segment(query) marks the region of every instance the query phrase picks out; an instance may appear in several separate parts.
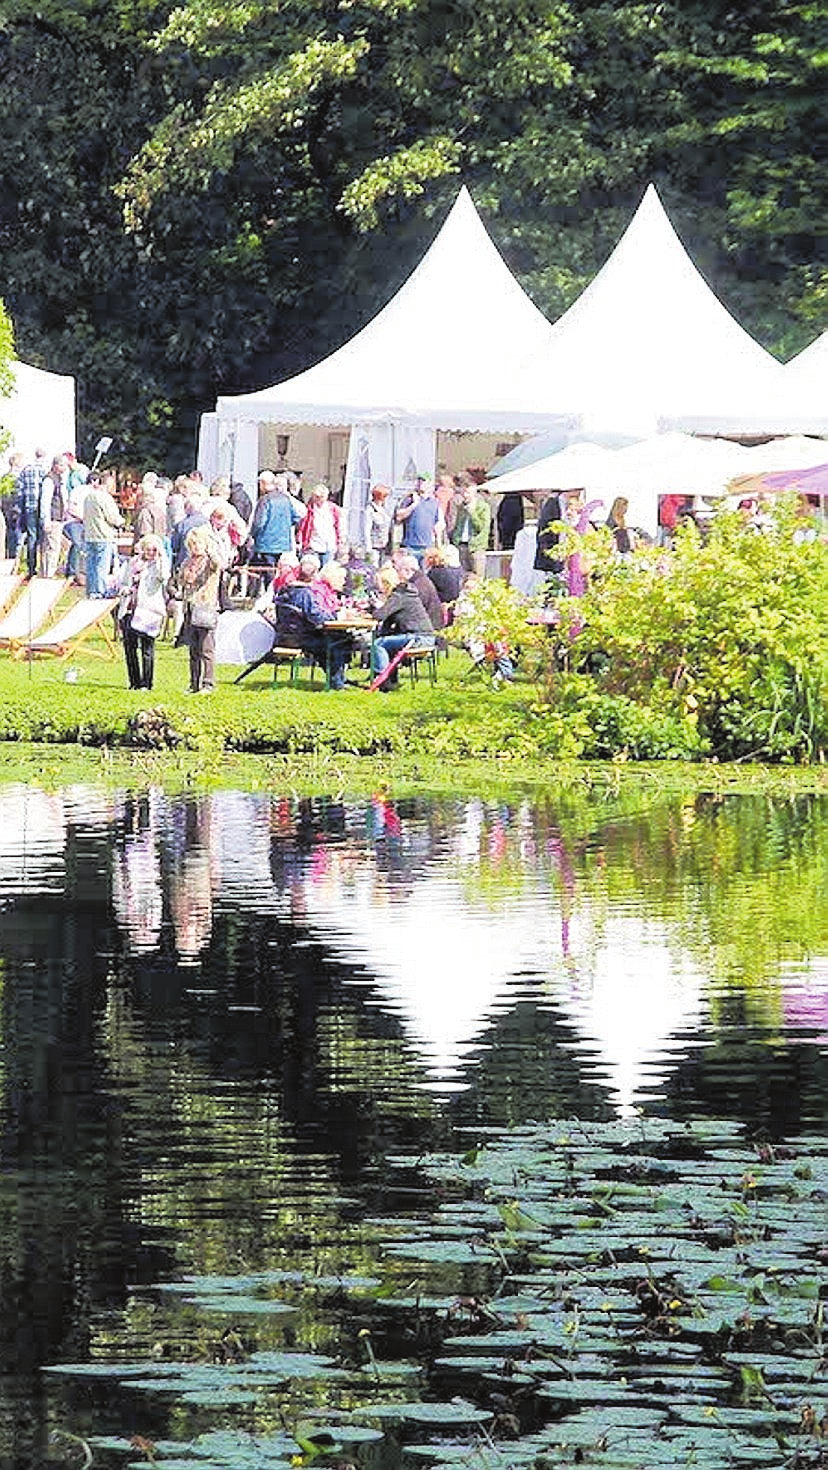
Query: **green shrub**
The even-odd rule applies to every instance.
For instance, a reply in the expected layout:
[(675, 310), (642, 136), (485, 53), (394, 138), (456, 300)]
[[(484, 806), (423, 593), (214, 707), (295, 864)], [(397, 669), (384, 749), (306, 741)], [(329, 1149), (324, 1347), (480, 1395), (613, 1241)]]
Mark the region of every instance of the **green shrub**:
[(798, 540), (795, 500), (775, 506), (775, 528), (764, 535), (747, 531), (737, 514), (719, 512), (705, 540), (692, 525), (679, 533), (671, 556), (651, 547), (619, 566), (597, 537), (589, 541), (593, 580), (583, 600), (560, 599), (561, 624), (548, 635), (547, 675), (550, 701), (559, 706), (562, 669), (590, 675), (597, 691), (658, 715), (645, 734), (618, 703), (610, 717), (591, 712), (609, 742), (629, 734), (631, 751), (650, 741), (685, 747), (688, 728), (696, 724), (701, 748), (721, 759), (818, 760), (828, 747), (828, 645), (823, 634), (828, 618), (828, 544), (824, 539)]

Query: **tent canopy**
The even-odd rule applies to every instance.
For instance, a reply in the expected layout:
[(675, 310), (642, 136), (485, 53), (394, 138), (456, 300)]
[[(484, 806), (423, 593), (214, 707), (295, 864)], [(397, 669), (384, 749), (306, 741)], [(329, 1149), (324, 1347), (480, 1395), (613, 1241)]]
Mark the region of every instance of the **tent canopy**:
[(433, 429), (506, 432), (572, 426), (571, 417), (562, 419), (538, 385), (516, 392), (517, 367), (539, 352), (554, 330), (515, 280), (484, 228), (467, 190), (463, 187), (433, 245), (401, 289), (366, 327), (330, 356), (292, 379), (250, 394), (218, 398), (217, 411), (221, 419), (338, 425), (392, 422)]
[(0, 428), (10, 435), (9, 449), (18, 450), (28, 458), (40, 447), (49, 457), (76, 448), (75, 381), (73, 377), (54, 374), (18, 361), (13, 364), (14, 386), (8, 398), (0, 398)]
[(828, 399), (828, 329), (823, 334), (788, 363), (785, 370), (786, 381), (792, 381), (811, 392), (819, 392)]
[(628, 522), (655, 534), (659, 494), (671, 493), (701, 496), (724, 495), (730, 489), (739, 490), (740, 477), (751, 476), (751, 489), (757, 477), (782, 467), (796, 475), (806, 475), (810, 468), (822, 464), (827, 449), (823, 441), (815, 439), (774, 440), (751, 449), (723, 439), (701, 439), (677, 432), (666, 432), (621, 449), (611, 450), (583, 442), (489, 481), (485, 487), (494, 493), (552, 491), (581, 487), (604, 500), (607, 511), (614, 496), (623, 494), (629, 501)]
[(703, 431), (708, 416), (767, 399), (781, 383), (785, 369), (734, 320), (694, 266), (671, 225), (654, 187), (650, 185), (626, 232), (597, 276), (555, 325), (553, 335), (528, 367), (525, 380), (541, 383), (549, 406), (579, 414), (585, 431), (616, 430), (644, 437), (656, 432), (671, 415), (694, 416), (696, 429)]
[(745, 403), (729, 407), (726, 399), (716, 413), (708, 414), (702, 425), (694, 416), (685, 414), (670, 420), (670, 425), (692, 431), (700, 428), (711, 432), (747, 435), (778, 434), (803, 435), (828, 434), (828, 330), (783, 367), (781, 379), (764, 393), (758, 392)]

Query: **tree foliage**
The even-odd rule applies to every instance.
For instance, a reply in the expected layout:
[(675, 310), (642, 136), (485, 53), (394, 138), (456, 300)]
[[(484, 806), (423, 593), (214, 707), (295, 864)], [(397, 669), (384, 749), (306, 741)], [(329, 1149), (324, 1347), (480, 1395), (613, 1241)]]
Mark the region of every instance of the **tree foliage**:
[(4, 303), (0, 299), (0, 398), (8, 396), (13, 386), (12, 366), (15, 359), (14, 344), (14, 335), (11, 321), (5, 309)]
[(791, 353), (825, 325), (828, 287), (815, 236), (827, 204), (818, 148), (825, 66), (823, 5), (757, 0), (737, 10), (719, 4), (591, 3), (576, 8), (559, 0), (495, 0), (485, 8), (459, 0), (290, 0), (197, 0), (175, 7), (157, 0), (51, 0), (40, 6), (13, 0), (0, 27), (0, 263), (23, 357), (78, 377), (83, 437), (114, 430), (132, 457), (163, 456), (177, 469), (191, 456), (197, 417), (221, 391), (253, 387), (308, 365), (344, 340), (398, 287), (430, 241), (462, 175), (510, 262), (543, 310), (554, 317), (573, 300), (608, 254), (651, 178), (655, 180), (692, 254), (728, 304), (767, 346)]

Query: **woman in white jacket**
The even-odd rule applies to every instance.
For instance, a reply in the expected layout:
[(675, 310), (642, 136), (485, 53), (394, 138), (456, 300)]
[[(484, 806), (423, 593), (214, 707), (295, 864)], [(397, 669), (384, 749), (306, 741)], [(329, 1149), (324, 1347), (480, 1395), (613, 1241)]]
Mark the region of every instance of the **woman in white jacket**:
[(169, 568), (162, 539), (157, 535), (149, 534), (141, 537), (136, 544), (133, 556), (125, 563), (121, 573), (121, 589), (118, 615), (130, 688), (137, 689), (151, 689), (153, 685), (155, 640), (163, 627), (166, 615), (165, 589)]

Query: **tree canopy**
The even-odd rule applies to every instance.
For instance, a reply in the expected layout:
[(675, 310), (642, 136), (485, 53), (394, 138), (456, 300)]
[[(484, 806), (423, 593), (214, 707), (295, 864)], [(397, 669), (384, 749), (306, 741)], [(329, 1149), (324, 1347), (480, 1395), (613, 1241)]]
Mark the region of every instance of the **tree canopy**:
[(804, 345), (825, 324), (828, 289), (816, 238), (828, 188), (820, 161), (825, 4), (587, 4), (577, 7), (555, 0), (495, 0), (485, 8), (454, 0), (210, 0), (174, 7), (149, 0), (52, 0), (38, 6), (13, 0), (0, 27), (4, 87), (0, 103), (0, 255), (4, 293), (16, 323), (22, 356), (78, 378), (81, 433), (116, 432), (132, 457), (155, 456), (177, 466), (191, 454), (197, 417), (221, 391), (242, 391), (310, 365), (355, 331), (398, 287), (429, 243), (463, 177), (503, 252), (537, 303), (552, 318), (567, 307), (603, 262), (652, 178), (696, 262), (737, 316), (767, 346), (785, 355)]

